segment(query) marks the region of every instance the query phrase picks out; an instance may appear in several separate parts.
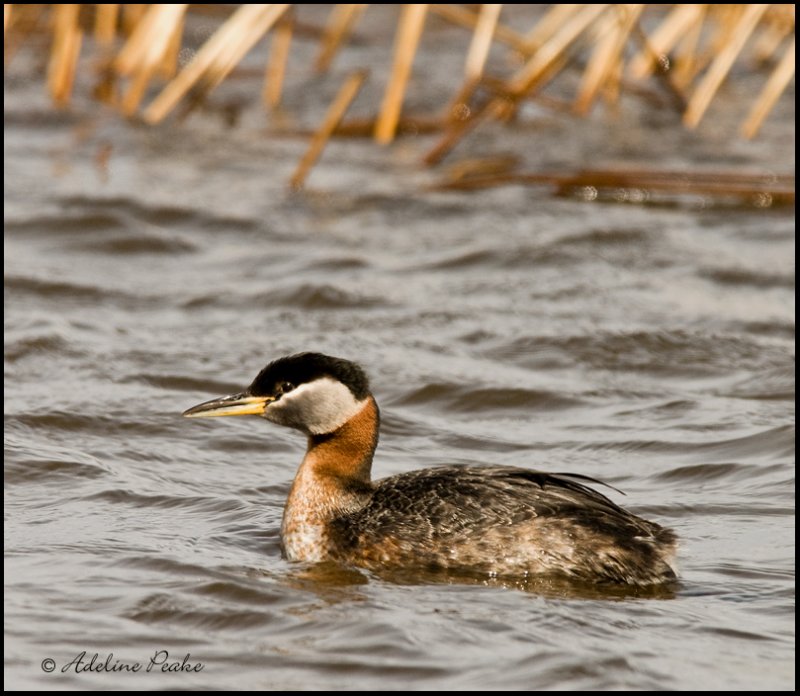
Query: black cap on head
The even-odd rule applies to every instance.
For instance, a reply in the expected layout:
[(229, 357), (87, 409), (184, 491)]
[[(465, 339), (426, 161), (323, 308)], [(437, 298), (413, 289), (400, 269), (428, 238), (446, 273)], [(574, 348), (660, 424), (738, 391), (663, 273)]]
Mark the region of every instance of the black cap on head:
[(298, 386), (325, 377), (333, 378), (347, 386), (356, 399), (360, 401), (369, 396), (369, 381), (363, 369), (358, 365), (352, 362), (318, 353), (306, 352), (280, 358), (267, 365), (257, 376), (248, 389), (248, 393), (254, 396), (266, 396), (274, 394), (283, 382)]

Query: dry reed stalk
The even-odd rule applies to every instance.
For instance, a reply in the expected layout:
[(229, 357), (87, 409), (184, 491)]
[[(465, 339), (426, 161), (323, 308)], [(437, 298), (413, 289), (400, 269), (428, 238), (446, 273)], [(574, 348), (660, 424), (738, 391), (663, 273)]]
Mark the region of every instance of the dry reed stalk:
[(360, 89), (368, 74), (367, 70), (360, 70), (353, 73), (346, 79), (328, 110), (319, 128), (314, 134), (305, 153), (290, 180), (290, 187), (294, 190), (301, 189), (311, 169), (318, 159), (328, 141)]
[(7, 30), (11, 17), (12, 8), (12, 4), (4, 4), (4, 35)]
[(783, 43), (786, 37), (794, 32), (794, 26), (788, 23), (782, 22), (762, 22), (763, 31), (759, 37), (758, 37), (752, 50), (754, 58), (758, 63), (763, 63), (770, 60), (778, 50)]
[(613, 64), (610, 69), (600, 89), (601, 95), (607, 109), (616, 116), (619, 116), (620, 104), (620, 96), (622, 89), (623, 79), (623, 64), (621, 61)]
[(66, 106), (69, 102), (82, 39), (82, 35), (78, 23), (80, 4), (62, 4), (54, 6), (54, 37), (48, 69), (48, 86), (53, 100), (57, 106)]
[(765, 24), (770, 27), (779, 25), (787, 29), (788, 31), (793, 32), (795, 27), (796, 7), (794, 4), (776, 4), (770, 6), (765, 17)]
[(766, 117), (770, 112), (790, 81), (795, 72), (795, 39), (792, 40), (781, 60), (772, 73), (755, 103), (750, 113), (741, 128), (742, 135), (749, 139), (753, 138), (757, 133)]
[(130, 82), (128, 89), (122, 97), (120, 105), (121, 112), (126, 116), (131, 117), (135, 112), (140, 102), (143, 97), (149, 82), (155, 72), (154, 66), (152, 69), (143, 68), (135, 73)]
[(662, 56), (667, 57), (679, 41), (691, 28), (702, 21), (705, 11), (703, 5), (689, 4), (680, 4), (675, 6), (659, 25), (647, 38), (649, 48), (645, 47), (642, 51), (631, 60), (629, 67), (630, 76), (637, 79), (645, 78), (658, 69), (657, 65)]
[(586, 5), (581, 10), (570, 17), (559, 29), (508, 81), (508, 92), (517, 96), (527, 95), (539, 88), (552, 76), (553, 69), (567, 50), (590, 25), (610, 7), (607, 3), (597, 5)]
[(122, 27), (123, 33), (127, 36), (133, 32), (147, 10), (148, 6), (144, 4), (122, 4)]
[(289, 8), (288, 4), (272, 4), (268, 5), (244, 5), (234, 12), (198, 51), (193, 60), (170, 81), (144, 112), (143, 117), (145, 121), (152, 124), (160, 122), (177, 104), (202, 78), (206, 79), (205, 91), (210, 91), (221, 81), (247, 52)]
[(640, 22), (636, 22), (633, 31), (633, 35), (641, 45), (644, 52), (650, 55), (655, 66), (654, 75), (659, 82), (664, 86), (666, 91), (671, 97), (677, 111), (681, 113), (685, 111), (687, 101), (684, 92), (674, 79), (672, 68), (669, 58), (666, 54), (659, 54), (656, 50), (650, 43), (647, 35), (641, 27)]
[(461, 181), (472, 178), (506, 175), (518, 166), (521, 159), (515, 155), (496, 155), (498, 156), (465, 159), (455, 163), (447, 168), (447, 176), (450, 182)]
[(546, 83), (555, 73), (561, 65), (565, 52), (591, 24), (598, 17), (610, 6), (604, 5), (585, 6), (569, 17), (566, 23), (509, 79), (504, 88), (505, 96), (499, 96), (492, 99), (469, 118), (457, 124), (453, 124), (440, 140), (425, 156), (423, 161), (429, 165), (436, 165), (449, 153), (464, 136), (486, 120), (505, 118), (514, 107), (517, 99), (530, 95)]
[(682, 184), (689, 185), (711, 181), (720, 183), (741, 185), (748, 184), (755, 186), (772, 186), (777, 185), (783, 187), (793, 184), (795, 178), (791, 175), (777, 175), (771, 172), (758, 173), (733, 171), (707, 171), (656, 169), (632, 166), (624, 168), (594, 169), (585, 169), (572, 176), (599, 177), (609, 184), (631, 186), (636, 185), (636, 181), (661, 182), (666, 182), (672, 185)]
[(153, 4), (143, 15), (129, 35), (128, 39), (119, 52), (114, 62), (116, 71), (123, 76), (127, 77), (133, 74), (142, 63), (152, 62), (151, 35), (155, 38), (155, 44), (162, 44), (162, 49), (157, 51), (157, 58), (160, 59), (164, 43), (164, 25), (162, 20), (164, 13), (163, 8), (169, 6)]
[(770, 5), (763, 5), (751, 4), (746, 5), (730, 36), (729, 40), (717, 54), (707, 72), (700, 82), (690, 99), (683, 120), (685, 125), (693, 129), (698, 125), (716, 92), (763, 15)]
[(250, 26), (241, 21), (233, 32), (233, 38), (224, 44), (216, 59), (209, 66), (203, 81), (202, 92), (208, 93), (221, 83), (255, 44), (272, 27), (292, 8), (290, 4), (284, 5), (262, 5), (263, 11), (257, 22)]
[[(183, 33), (183, 27), (189, 4), (161, 4), (152, 6), (119, 54), (116, 63), (117, 70), (122, 74), (128, 74), (152, 68), (164, 79), (168, 79), (175, 74)], [(132, 48), (130, 56), (124, 54), (145, 22), (152, 23), (148, 31), (143, 32), (140, 43)]]
[(508, 108), (514, 104), (513, 100), (507, 97), (494, 97), (481, 107), (472, 111), (468, 118), (458, 121), (450, 121), (449, 126), (441, 138), (426, 154), (423, 158), (423, 162), (429, 166), (434, 166), (447, 156), (463, 137), (487, 120), (504, 118)]
[(674, 51), (674, 60), (670, 61), (674, 64), (671, 70), (673, 82), (683, 90), (688, 89), (693, 79), (702, 69), (704, 62), (699, 53), (700, 44), (709, 9), (707, 5), (699, 5), (698, 13), (694, 23), (690, 24), (683, 36), (679, 41)]
[(4, 35), (4, 62), (7, 66), (12, 60), (16, 53), (29, 37), (50, 29), (43, 29), (42, 24), (52, 28), (52, 22), (47, 22), (47, 15), (52, 16), (52, 12), (48, 13), (48, 5), (36, 5), (24, 6), (15, 5), (13, 10), (9, 17), (7, 35)]
[(584, 6), (580, 4), (554, 4), (542, 18), (531, 29), (524, 37), (526, 49), (524, 53), (531, 56), (542, 45), (551, 39), (551, 38), (567, 20)]
[(160, 78), (166, 81), (171, 79), (177, 74), (178, 68), (184, 28), (186, 17), (186, 11), (175, 24), (174, 28), (163, 57), (158, 69), (158, 74)]
[(147, 11), (120, 52), (115, 62), (116, 71), (122, 75), (132, 77), (130, 86), (122, 98), (121, 109), (126, 116), (131, 116), (137, 109), (150, 81), (157, 71), (162, 70), (177, 35), (179, 44), (184, 15), (189, 4), (154, 4)]
[(469, 48), (465, 65), (465, 75), (468, 82), (474, 81), (480, 78), (483, 72), (503, 4), (482, 4), (471, 43)]
[[(461, 5), (439, 4), (432, 4), (430, 8), (432, 12), (452, 23), (474, 30), (478, 21), (478, 13)], [(530, 54), (529, 44), (523, 35), (505, 25), (498, 23), (495, 30), (495, 37), (499, 42), (504, 43), (517, 51), (526, 55)]]
[(760, 33), (754, 41), (752, 52), (753, 60), (758, 64), (763, 64), (773, 60), (780, 60), (774, 56), (784, 44), (787, 37), (794, 36), (795, 28), (795, 5), (772, 5), (765, 15), (759, 26)]
[(691, 82), (695, 80), (710, 66), (712, 62), (729, 43), (735, 35), (736, 25), (741, 18), (744, 11), (748, 6), (741, 4), (724, 4), (720, 5), (706, 4), (705, 8), (706, 12), (703, 22), (696, 30), (698, 37), (694, 47), (693, 64), (693, 71), (686, 76), (686, 85), (688, 90)]
[(614, 5), (616, 11), (605, 16), (605, 31), (599, 31), (600, 38), (585, 71), (580, 89), (575, 102), (575, 111), (583, 116), (587, 114), (599, 90), (610, 81), (617, 72), (616, 68), (620, 65), (621, 56), (629, 36), (644, 8), (643, 4), (633, 4), (621, 5)]
[(481, 83), (480, 78), (474, 79), (467, 79), (448, 105), (445, 111), (445, 119), (449, 122), (455, 122), (462, 121), (469, 117), (471, 113), (470, 103), (476, 90)]
[(336, 4), (333, 8), (320, 45), (320, 50), (315, 62), (315, 70), (321, 73), (327, 72), (334, 58), (340, 47), (349, 37), (354, 27), (368, 6), (367, 4)]
[(100, 46), (106, 49), (110, 49), (113, 45), (116, 35), (116, 29), (119, 16), (120, 4), (96, 4), (95, 9), (94, 40)]
[(275, 28), (271, 42), (270, 53), (265, 74), (264, 86), (262, 92), (262, 99), (266, 108), (270, 110), (276, 109), (280, 104), (283, 88), (284, 80), (292, 39), (294, 23), (293, 12), (289, 11), (284, 15)]
[[(722, 198), (734, 197), (763, 206), (794, 203), (793, 177), (775, 177), (773, 181), (770, 176), (724, 172), (689, 172), (634, 169), (630, 170), (584, 170), (571, 174), (533, 173), (501, 173), (494, 175), (470, 177), (454, 181), (445, 181), (433, 186), (433, 190), (474, 190), (505, 185), (554, 186), (556, 195), (570, 195), (581, 194), (589, 190), (595, 195), (602, 194), (630, 202), (647, 203), (649, 191), (678, 195), (707, 195)], [(639, 192), (639, 195), (630, 196), (633, 191)]]
[(564, 195), (582, 191), (588, 187), (607, 192), (623, 200), (644, 202), (646, 197), (624, 195), (630, 191), (652, 191), (684, 195), (708, 195), (721, 198), (735, 197), (752, 202), (770, 205), (774, 203), (786, 204), (794, 201), (793, 178), (790, 183), (776, 177), (728, 172), (705, 172), (651, 171), (634, 169), (629, 171), (609, 170), (585, 170), (571, 177), (565, 177), (559, 185), (557, 193)]
[(95, 4), (94, 27), (93, 35), (95, 43), (99, 48), (99, 58), (96, 64), (98, 79), (92, 90), (92, 96), (99, 101), (114, 106), (120, 105), (116, 76), (113, 67), (114, 58), (113, 54), (121, 10), (121, 6), (117, 4)]
[(407, 83), (410, 76), (413, 61), (423, 29), (428, 9), (427, 4), (403, 5), (396, 37), (392, 70), (386, 89), (375, 130), (374, 139), (380, 144), (388, 144), (394, 139)]
[(715, 4), (708, 8), (709, 15), (714, 21), (709, 24), (711, 35), (707, 42), (707, 54), (714, 57), (730, 42), (736, 31), (736, 24), (741, 18), (747, 6), (743, 4)]
[[(428, 134), (441, 132), (444, 122), (440, 116), (415, 116), (411, 117), (401, 116), (397, 129), (398, 133)], [(373, 137), (377, 118), (352, 118), (339, 124), (335, 129), (333, 135), (344, 137)]]

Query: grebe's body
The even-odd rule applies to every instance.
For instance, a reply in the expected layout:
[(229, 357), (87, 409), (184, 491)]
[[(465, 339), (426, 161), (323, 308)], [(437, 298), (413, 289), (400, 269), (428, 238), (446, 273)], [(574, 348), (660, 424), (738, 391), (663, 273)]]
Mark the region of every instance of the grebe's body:
[(557, 575), (593, 582), (649, 585), (673, 581), (676, 577), (673, 567), (676, 539), (672, 531), (629, 513), (584, 483), (588, 477), (565, 474), (551, 474), (514, 467), (470, 467), (452, 466), (419, 470), (371, 482), (371, 463), (378, 439), (379, 411), (360, 366), (314, 352), (285, 357), (268, 365), (244, 393), (206, 402), (184, 412), (189, 417), (256, 414), (276, 423), (299, 429), (308, 435), (308, 450), (297, 473), (285, 507), (281, 534), (284, 553), (289, 560), (306, 561), (333, 560), (369, 568), (387, 567), (437, 569), (503, 576)]

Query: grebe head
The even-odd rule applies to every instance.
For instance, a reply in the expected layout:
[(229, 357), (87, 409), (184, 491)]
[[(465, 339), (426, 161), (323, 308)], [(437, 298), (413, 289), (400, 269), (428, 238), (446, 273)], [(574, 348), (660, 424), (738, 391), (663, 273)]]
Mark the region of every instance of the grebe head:
[(244, 392), (207, 401), (191, 408), (182, 414), (187, 417), (208, 417), (242, 415), (258, 415), (274, 423), (298, 429), (310, 435), (319, 435), (334, 432), (361, 410), (370, 396), (368, 379), (362, 368), (353, 362), (317, 353), (306, 352), (280, 358), (267, 365)]

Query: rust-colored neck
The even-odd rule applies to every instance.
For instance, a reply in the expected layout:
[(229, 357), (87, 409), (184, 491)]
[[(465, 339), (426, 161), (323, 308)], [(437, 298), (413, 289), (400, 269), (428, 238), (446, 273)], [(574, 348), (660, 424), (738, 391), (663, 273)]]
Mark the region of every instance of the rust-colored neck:
[(317, 476), (336, 479), (344, 484), (356, 484), (369, 485), (371, 478), (371, 468), (373, 456), (378, 442), (379, 420), (379, 413), (377, 405), (373, 397), (369, 396), (365, 405), (356, 415), (334, 432), (321, 435), (309, 435), (308, 448), (301, 468), (310, 467)]
[(371, 493), (371, 463), (378, 439), (379, 411), (371, 395), (361, 411), (333, 433), (310, 436), (307, 452), (293, 482), (284, 511), (282, 526), (282, 544), (285, 555), (291, 560), (317, 561), (327, 558), (330, 552), (327, 524), (342, 512), (356, 509), (367, 502)]

